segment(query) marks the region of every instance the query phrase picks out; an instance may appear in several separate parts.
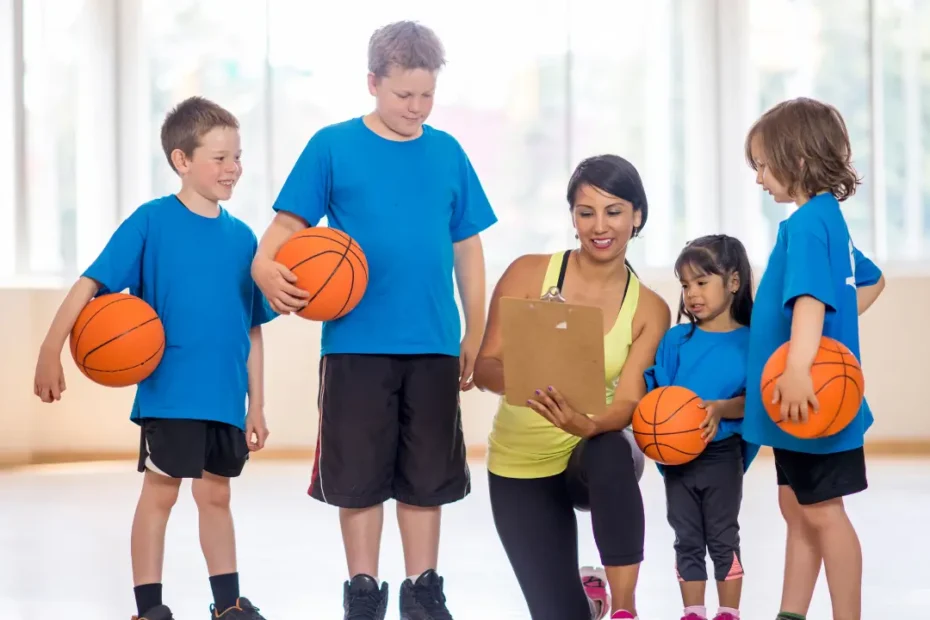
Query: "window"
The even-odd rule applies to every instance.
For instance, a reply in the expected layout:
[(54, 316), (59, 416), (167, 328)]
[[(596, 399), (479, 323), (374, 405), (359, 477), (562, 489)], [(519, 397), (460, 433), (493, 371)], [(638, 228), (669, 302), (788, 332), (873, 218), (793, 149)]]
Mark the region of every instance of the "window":
[[(844, 203), (843, 209), (854, 243), (865, 252), (873, 250), (872, 221), (872, 157), (870, 89), (869, 0), (752, 0), (749, 7), (751, 68), (756, 117), (780, 101), (799, 96), (810, 96), (835, 105), (843, 116), (849, 130), (855, 168), (864, 181), (853, 198)], [(775, 238), (779, 222), (787, 216), (786, 206), (777, 204), (768, 196), (759, 191), (755, 208), (761, 209), (766, 225), (765, 235), (768, 245), (749, 244), (747, 248), (755, 262), (766, 260)]]
[(47, 274), (69, 273), (75, 271), (77, 260), (76, 233), (77, 185), (77, 134), (80, 129), (78, 113), (80, 82), (87, 77), (78, 62), (80, 55), (75, 53), (83, 43), (81, 33), (87, 8), (83, 0), (67, 0), (61, 1), (37, 0), (23, 3), (24, 51), (25, 68), (24, 91), (26, 146), (26, 173), (29, 234), (25, 241), (29, 247), (28, 268), (32, 273)]
[(17, 37), (14, 29), (15, 19), (13, 12), (13, 4), (4, 0), (0, 0), (0, 123), (0, 278), (8, 278), (14, 275), (16, 268), (16, 253), (18, 248), (16, 236), (18, 193), (17, 167), (16, 162), (18, 141), (16, 133), (16, 84), (14, 84), (18, 54), (15, 48)]
[(879, 120), (882, 124), (883, 146), (883, 172), (884, 226), (883, 253), (890, 259), (925, 259), (930, 257), (930, 37), (930, 0), (884, 0), (877, 3), (877, 26), (880, 64), (883, 113)]
[(179, 188), (179, 181), (161, 148), (160, 129), (165, 116), (173, 107), (189, 96), (200, 95), (210, 99), (230, 110), (239, 119), (242, 144), (243, 174), (227, 208), (260, 234), (270, 219), (270, 193), (268, 172), (266, 82), (266, 9), (264, 1), (239, 3), (234, 11), (223, 0), (179, 0), (169, 3), (145, 0), (137, 17), (142, 45), (138, 70), (144, 72), (146, 79), (138, 81), (147, 92), (144, 101), (134, 104), (142, 106), (149, 132), (145, 145), (126, 145), (147, 157), (150, 164), (148, 175), (143, 170), (134, 198), (144, 200), (176, 192)]
[[(484, 234), (490, 286), (519, 254), (560, 250), (575, 243), (565, 196), (569, 174), (583, 157), (608, 151), (626, 156), (642, 173), (653, 208), (647, 229), (649, 238), (637, 250), (650, 263), (668, 265), (684, 238), (684, 227), (674, 225), (682, 219), (683, 158), (673, 152), (683, 141), (682, 123), (667, 120), (682, 111), (676, 84), (682, 53), (674, 44), (681, 0), (641, 4), (632, 0), (549, 0), (545, 2), (482, 0), (457, 14), (426, 0), (406, 4), (403, 14), (378, 2), (363, 10), (355, 5), (332, 5), (326, 20), (312, 19), (312, 8), (280, 0), (271, 0), (269, 28), (273, 110), (273, 187), (279, 188), (310, 135), (324, 125), (367, 113), (373, 105), (365, 84), (368, 39), (376, 28), (396, 19), (416, 19), (434, 29), (445, 45), (449, 63), (440, 76), (437, 102), (429, 123), (455, 135), (469, 154), (501, 222)], [(615, 34), (617, 20), (626, 21), (622, 42)], [(604, 19), (581, 19), (595, 13)]]

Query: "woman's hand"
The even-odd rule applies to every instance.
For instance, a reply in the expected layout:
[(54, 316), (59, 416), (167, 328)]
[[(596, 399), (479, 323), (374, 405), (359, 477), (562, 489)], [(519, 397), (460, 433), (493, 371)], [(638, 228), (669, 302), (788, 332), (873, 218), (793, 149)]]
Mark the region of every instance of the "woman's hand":
[(587, 416), (577, 412), (568, 405), (560, 393), (554, 387), (550, 386), (545, 390), (536, 390), (537, 398), (528, 400), (527, 405), (545, 418), (555, 426), (572, 435), (584, 438), (592, 436), (595, 430), (594, 422)]

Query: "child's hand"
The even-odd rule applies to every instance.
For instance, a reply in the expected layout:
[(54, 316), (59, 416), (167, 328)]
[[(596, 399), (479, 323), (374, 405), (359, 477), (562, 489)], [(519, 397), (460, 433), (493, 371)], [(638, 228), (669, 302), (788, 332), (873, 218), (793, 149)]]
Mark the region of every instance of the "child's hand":
[(707, 411), (705, 418), (698, 427), (705, 430), (702, 434), (702, 439), (707, 443), (711, 442), (716, 435), (721, 417), (721, 409), (717, 401), (708, 401), (700, 403), (699, 407)]
[(461, 344), (460, 355), (460, 391), (468, 391), (474, 387), (473, 374), (475, 362), (481, 343), (480, 334), (477, 338), (466, 332)]
[(34, 384), (34, 394), (46, 403), (60, 400), (62, 394), (66, 389), (66, 385), (63, 370), (60, 359), (60, 355), (49, 349), (41, 348), (35, 373)]
[(812, 408), (815, 413), (819, 410), (819, 403), (816, 397), (809, 371), (794, 369), (788, 366), (776, 382), (773, 395), (773, 404), (780, 404), (781, 417), (783, 421), (804, 422), (808, 421), (808, 406)]
[(250, 409), (246, 418), (245, 431), (247, 444), (250, 451), (257, 451), (263, 449), (270, 432), (267, 426), (263, 410), (261, 409)]
[(266, 259), (259, 259), (254, 262), (252, 268), (253, 279), (267, 300), (272, 309), (280, 315), (286, 315), (303, 309), (308, 303), (309, 293), (296, 287), (297, 277), (283, 265), (274, 261)]

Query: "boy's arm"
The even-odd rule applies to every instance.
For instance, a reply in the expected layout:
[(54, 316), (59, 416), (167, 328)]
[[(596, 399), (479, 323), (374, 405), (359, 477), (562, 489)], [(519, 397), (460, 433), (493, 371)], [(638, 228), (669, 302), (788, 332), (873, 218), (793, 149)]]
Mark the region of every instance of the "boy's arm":
[(142, 258), (148, 226), (148, 211), (141, 207), (120, 224), (101, 253), (72, 287), (59, 308), (40, 347), (34, 382), (34, 392), (44, 403), (59, 400), (65, 384), (60, 358), (61, 352), (78, 317), (88, 302), (98, 294), (119, 292), (125, 289), (138, 289), (141, 281)]
[(249, 333), (251, 349), (247, 362), (248, 382), (248, 411), (246, 421), (246, 438), (250, 451), (262, 450), (269, 434), (264, 414), (264, 356), (262, 327), (258, 325), (251, 328)]
[(460, 388), (466, 390), (473, 387), (472, 376), (476, 357), (480, 347), (485, 324), (485, 266), (482, 243), (479, 235), (475, 235), (454, 244), (454, 270), (465, 317), (465, 332), (462, 344)]
[(454, 147), (459, 166), (459, 184), (453, 203), (453, 211), (449, 229), (455, 256), (455, 273), (466, 323), (465, 336), (462, 342), (460, 358), (460, 388), (464, 391), (473, 388), (472, 374), (485, 327), (485, 268), (482, 244), (479, 234), (495, 223), (497, 219), (476, 173), (463, 149), (456, 141)]
[(285, 181), (273, 205), (276, 215), (262, 237), (252, 264), (251, 276), (268, 301), (272, 309), (281, 315), (298, 311), (306, 305), (309, 294), (293, 285), (298, 278), (284, 266), (276, 263), (274, 259), (278, 251), (291, 235), (310, 226), (315, 226), (324, 216), (329, 203), (331, 176), (331, 162), (326, 138), (318, 133), (308, 142)]
[(99, 290), (99, 286), (95, 281), (82, 276), (72, 287), (59, 308), (40, 347), (34, 379), (34, 394), (47, 403), (60, 400), (62, 392), (67, 389), (60, 357), (63, 347), (78, 317), (83, 309)]
[(880, 269), (857, 248), (853, 247), (852, 251), (855, 274), (858, 314), (863, 314), (875, 301), (883, 291), (885, 287), (885, 279)]

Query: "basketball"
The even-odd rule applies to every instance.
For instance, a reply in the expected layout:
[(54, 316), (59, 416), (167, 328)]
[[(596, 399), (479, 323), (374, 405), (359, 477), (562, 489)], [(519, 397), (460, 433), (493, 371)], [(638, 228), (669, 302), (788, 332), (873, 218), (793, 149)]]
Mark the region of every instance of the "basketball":
[(632, 430), (637, 443), (645, 455), (656, 462), (666, 465), (681, 465), (689, 462), (699, 456), (706, 446), (700, 425), (706, 417), (706, 410), (700, 407), (702, 400), (692, 391), (680, 386), (669, 386), (653, 389), (640, 401), (634, 412), (632, 423)]
[(330, 321), (343, 317), (354, 309), (363, 297), (368, 283), (368, 264), (363, 250), (349, 235), (336, 229), (324, 227), (311, 227), (294, 234), (282, 245), (274, 260), (287, 268), (297, 276), (296, 286), (310, 294), (307, 306), (295, 314), (305, 319), (319, 321)]
[(70, 334), (70, 348), (73, 359), (82, 373), (94, 382), (107, 387), (124, 387), (137, 384), (148, 377), (160, 363), (165, 350), (165, 335), (162, 322), (152, 307), (139, 297), (121, 293), (114, 293), (100, 296), (92, 300), (83, 308)]
[(819, 404), (819, 410), (816, 414), (809, 406), (807, 422), (781, 421), (780, 404), (772, 403), (776, 381), (784, 371), (787, 359), (789, 343), (785, 343), (774, 352), (764, 367), (761, 380), (761, 390), (764, 407), (772, 420), (784, 431), (798, 438), (807, 439), (826, 437), (839, 433), (855, 418), (860, 409), (864, 394), (864, 378), (860, 364), (853, 353), (838, 340), (822, 336), (819, 348), (811, 367), (811, 377), (815, 394)]

